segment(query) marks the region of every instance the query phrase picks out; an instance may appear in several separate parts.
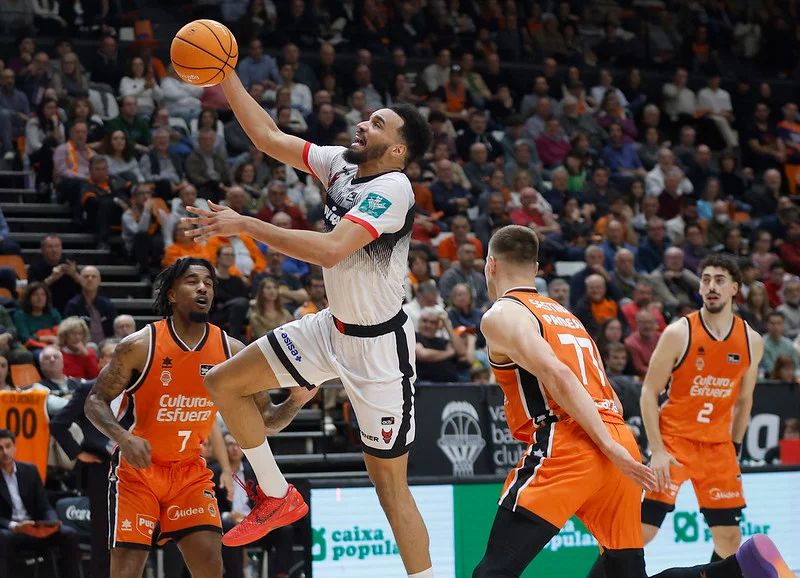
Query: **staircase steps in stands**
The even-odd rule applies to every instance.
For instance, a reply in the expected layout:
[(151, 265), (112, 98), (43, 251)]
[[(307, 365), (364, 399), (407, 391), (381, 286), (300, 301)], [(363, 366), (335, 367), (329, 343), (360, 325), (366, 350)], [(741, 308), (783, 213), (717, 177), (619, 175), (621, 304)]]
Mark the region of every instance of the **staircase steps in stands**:
[(53, 216), (54, 217), (59, 216), (68, 217), (70, 213), (68, 206), (54, 203), (2, 203), (2, 209), (6, 218), (13, 217)]
[(9, 226), (15, 233), (14, 238), (17, 239), (20, 233), (36, 233), (40, 234), (40, 240), (42, 234), (53, 233), (57, 234), (80, 232), (80, 227), (72, 222), (71, 218), (65, 217), (46, 217), (42, 216), (30, 217), (12, 217), (6, 216), (6, 220)]
[[(78, 249), (67, 247), (65, 250), (66, 257), (75, 258), (79, 266), (90, 265), (106, 265), (119, 264), (122, 258), (117, 254), (106, 250), (92, 249)], [(26, 263), (32, 263), (37, 261), (40, 256), (40, 249), (38, 243), (35, 248), (31, 247), (22, 249), (22, 257)], [(16, 234), (12, 232), (12, 236), (16, 238)], [(134, 277), (129, 280), (139, 279)]]
[[(65, 250), (74, 252), (78, 249), (96, 249), (96, 243), (95, 236), (91, 233), (73, 233), (60, 234), (63, 246)], [(18, 232), (15, 230), (12, 235), (14, 239), (24, 247), (39, 247), (42, 237), (42, 233)], [(112, 245), (121, 243), (121, 238), (112, 236), (108, 241)]]
[[(0, 202), (4, 207), (6, 203), (21, 203), (29, 201), (32, 202), (36, 199), (37, 193), (31, 189), (0, 187)], [(1, 178), (0, 182), (3, 182)]]
[(119, 298), (127, 300), (128, 298), (139, 299), (145, 299), (152, 303), (152, 287), (149, 283), (141, 281), (118, 281), (108, 282), (104, 279), (102, 285), (102, 294), (107, 297), (113, 299)]

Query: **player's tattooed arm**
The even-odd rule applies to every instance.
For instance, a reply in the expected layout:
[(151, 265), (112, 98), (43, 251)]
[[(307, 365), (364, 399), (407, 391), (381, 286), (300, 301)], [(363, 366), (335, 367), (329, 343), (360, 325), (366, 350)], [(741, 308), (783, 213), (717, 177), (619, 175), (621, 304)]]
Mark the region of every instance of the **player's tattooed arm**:
[(310, 399), (315, 396), (318, 389), (317, 386), (311, 390), (301, 387), (293, 387), (289, 389), (289, 397), (279, 404), (275, 404), (267, 391), (259, 392), (253, 396), (266, 427), (266, 432), (269, 437), (283, 430), (294, 418)]
[(110, 407), (112, 401), (122, 393), (129, 384), (135, 373), (143, 371), (146, 360), (149, 338), (149, 328), (145, 328), (123, 339), (116, 347), (109, 363), (100, 373), (87, 399), (85, 406), (85, 413), (92, 423), (106, 436), (120, 445), (130, 433), (120, 425)]

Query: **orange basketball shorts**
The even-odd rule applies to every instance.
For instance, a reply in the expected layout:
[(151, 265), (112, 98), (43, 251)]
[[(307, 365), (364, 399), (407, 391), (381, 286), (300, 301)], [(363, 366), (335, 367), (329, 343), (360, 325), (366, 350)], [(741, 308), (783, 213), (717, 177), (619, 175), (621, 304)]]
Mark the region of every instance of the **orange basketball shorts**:
[(109, 535), (110, 547), (120, 547), (148, 549), (157, 542), (161, 544), (171, 539), (177, 541), (189, 534), (200, 531), (221, 532), (221, 522), (216, 499), (213, 491), (212, 474), (201, 457), (167, 465), (154, 465), (144, 470), (136, 470), (121, 458), (118, 449), (112, 458), (109, 488)]
[[(611, 463), (578, 424), (570, 420), (541, 426), (517, 466), (508, 476), (499, 505), (522, 514), (529, 512), (561, 529), (573, 514), (578, 516), (599, 543), (602, 549), (643, 549), (641, 525), (641, 508), (642, 490)], [(640, 460), (640, 453), (634, 437), (624, 424), (606, 423), (607, 428), (614, 439), (622, 444), (636, 460)]]
[(745, 507), (741, 475), (735, 448), (730, 441), (718, 443), (700, 442), (673, 436), (664, 436), (663, 441), (666, 449), (683, 467), (670, 466), (671, 485), (666, 491), (646, 493), (645, 499), (674, 506), (680, 486), (687, 480), (691, 480), (701, 509), (737, 509)]

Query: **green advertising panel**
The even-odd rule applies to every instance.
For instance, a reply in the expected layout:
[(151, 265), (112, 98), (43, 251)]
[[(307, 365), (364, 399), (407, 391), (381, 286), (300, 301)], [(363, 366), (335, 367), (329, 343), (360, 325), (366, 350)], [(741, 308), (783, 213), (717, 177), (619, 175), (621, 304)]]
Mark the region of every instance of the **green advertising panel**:
[[(485, 552), (488, 537), (497, 509), (497, 505), (502, 489), (502, 484), (472, 484), (454, 486), (455, 559), (457, 578), (469, 578)], [(573, 517), (551, 541), (522, 575), (522, 578), (530, 578), (544, 576), (558, 576), (562, 578), (585, 578), (589, 570), (599, 555), (599, 547), (596, 541), (577, 518)]]

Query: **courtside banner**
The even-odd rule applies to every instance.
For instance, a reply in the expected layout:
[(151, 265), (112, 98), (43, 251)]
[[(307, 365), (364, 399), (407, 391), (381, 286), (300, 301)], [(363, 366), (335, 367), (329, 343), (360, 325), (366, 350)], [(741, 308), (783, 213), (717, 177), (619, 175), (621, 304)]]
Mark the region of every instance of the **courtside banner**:
[[(393, 535), (371, 487), (341, 487), (311, 489), (312, 573), (314, 578), (344, 577), (353, 578), (370, 578), (405, 575)], [(437, 577), (469, 578), (484, 553), (502, 487), (500, 483), (467, 483), (455, 485), (412, 486), (412, 492), (428, 528), (434, 572)], [(800, 471), (744, 473), (743, 482), (748, 506), (744, 511), (741, 528), (745, 540), (755, 533), (765, 533), (773, 539), (792, 570), (800, 573), (800, 525)], [(700, 512), (691, 484), (685, 483), (678, 494), (675, 511), (668, 515), (657, 538), (646, 549), (647, 572), (653, 575), (669, 567), (703, 564), (709, 561), (713, 548), (710, 532)], [(554, 576), (561, 578), (584, 578), (599, 554), (598, 544), (578, 519), (573, 517), (547, 545), (521, 577)]]

